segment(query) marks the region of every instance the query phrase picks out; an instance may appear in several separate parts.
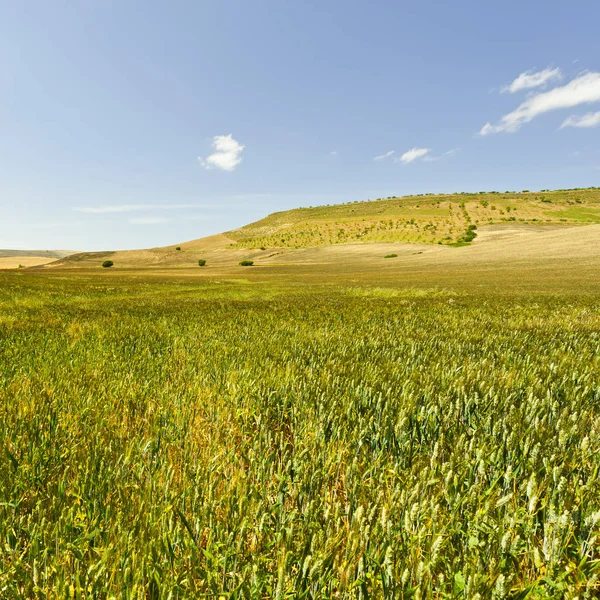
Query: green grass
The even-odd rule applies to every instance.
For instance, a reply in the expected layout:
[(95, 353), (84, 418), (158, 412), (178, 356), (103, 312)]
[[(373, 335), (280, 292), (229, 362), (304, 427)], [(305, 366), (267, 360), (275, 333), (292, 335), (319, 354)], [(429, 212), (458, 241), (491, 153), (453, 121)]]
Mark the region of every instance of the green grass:
[(600, 223), (600, 209), (585, 207), (569, 207), (560, 211), (554, 211), (550, 213), (552, 216), (563, 219), (567, 219), (575, 221), (579, 221), (587, 223)]
[(297, 280), (250, 269), (247, 280), (111, 272), (0, 272), (0, 598), (334, 598), (590, 598), (598, 595), (600, 515), (600, 297), (595, 289), (588, 294), (552, 289), (552, 293), (462, 285), (441, 286), (418, 275), (399, 284), (379, 277), (377, 286), (354, 275)]

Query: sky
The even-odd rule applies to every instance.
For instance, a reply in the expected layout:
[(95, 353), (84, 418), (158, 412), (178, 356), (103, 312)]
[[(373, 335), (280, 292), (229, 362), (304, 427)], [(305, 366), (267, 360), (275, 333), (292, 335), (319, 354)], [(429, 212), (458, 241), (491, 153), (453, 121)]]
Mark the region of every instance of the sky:
[(278, 210), (415, 193), (584, 187), (600, 185), (600, 3), (596, 0), (477, 1), (239, 0), (77, 0), (5, 2), (0, 1), (0, 248), (94, 250), (152, 247), (181, 242), (236, 228)]

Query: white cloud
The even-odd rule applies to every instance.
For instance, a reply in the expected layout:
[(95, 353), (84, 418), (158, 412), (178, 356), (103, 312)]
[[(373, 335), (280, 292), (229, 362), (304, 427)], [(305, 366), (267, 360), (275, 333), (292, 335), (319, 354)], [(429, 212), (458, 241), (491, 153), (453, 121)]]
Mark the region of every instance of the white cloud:
[(427, 162), (432, 162), (445, 158), (449, 158), (455, 155), (460, 149), (461, 148), (455, 148), (450, 150), (439, 156), (431, 156), (427, 155), (422, 159)]
[(237, 165), (242, 161), (241, 154), (245, 147), (232, 138), (231, 134), (227, 135), (222, 135), (214, 136), (212, 146), (217, 151), (206, 158), (199, 157), (198, 159), (201, 165), (206, 169), (211, 169), (216, 168), (228, 171), (233, 171)]
[(393, 150), (391, 151), (389, 151), (382, 155), (374, 157), (374, 159), (372, 160), (379, 161), (384, 160), (389, 157), (393, 155), (395, 151)]
[(503, 132), (515, 132), (525, 123), (529, 122), (538, 116), (547, 112), (560, 109), (569, 108), (582, 104), (600, 102), (600, 73), (588, 72), (579, 76), (563, 86), (541, 93), (532, 96), (526, 100), (513, 111), (503, 116), (498, 125), (486, 123), (480, 131), (480, 135)]
[(407, 164), (411, 163), (417, 160), (426, 156), (431, 150), (427, 148), (420, 148), (414, 147), (403, 154), (396, 160), (398, 161)]
[(144, 204), (125, 204), (123, 205), (111, 205), (96, 207), (76, 207), (72, 210), (79, 212), (98, 214), (130, 212), (148, 210), (165, 210), (188, 209), (210, 208), (214, 208), (216, 205), (196, 204), (178, 204), (166, 205)]
[(568, 127), (572, 127), (585, 128), (594, 127), (600, 125), (600, 112), (590, 112), (586, 114), (581, 116), (574, 115), (569, 117), (562, 123), (561, 128)]
[(171, 220), (166, 218), (160, 217), (141, 217), (139, 218), (133, 218), (129, 220), (130, 223), (143, 225), (150, 224), (162, 224), (166, 223)]
[(503, 92), (507, 91), (513, 93), (523, 90), (530, 89), (537, 87), (544, 86), (549, 82), (553, 80), (559, 80), (563, 77), (560, 68), (548, 69), (536, 72), (532, 72), (530, 71), (522, 73), (509, 85), (503, 88)]

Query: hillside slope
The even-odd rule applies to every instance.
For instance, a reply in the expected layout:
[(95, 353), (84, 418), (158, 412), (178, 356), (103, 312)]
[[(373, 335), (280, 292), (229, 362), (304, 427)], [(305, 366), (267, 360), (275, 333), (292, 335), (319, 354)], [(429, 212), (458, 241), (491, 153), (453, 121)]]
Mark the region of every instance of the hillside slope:
[(509, 223), (558, 225), (600, 223), (600, 188), (546, 192), (493, 193), (412, 196), (291, 210), (272, 214), (261, 220), (225, 234), (242, 246), (251, 248), (264, 247), (303, 248), (353, 242), (399, 242), (449, 244), (459, 243), (469, 226), (475, 226)]
[[(353, 246), (353, 254), (378, 255), (385, 249), (411, 253), (416, 244), (451, 252), (457, 250), (448, 246), (467, 246), (474, 236), (468, 236), (469, 229), (475, 232), (475, 247), (486, 236), (497, 238), (512, 238), (525, 234), (526, 245), (551, 228), (563, 229), (600, 223), (600, 188), (575, 190), (412, 196), (290, 210), (272, 214), (261, 220), (236, 230), (171, 246), (141, 250), (79, 253), (51, 263), (50, 267), (84, 267), (99, 266), (103, 260), (111, 259), (117, 267), (137, 268), (144, 267), (183, 267), (196, 265), (199, 258), (205, 258), (210, 265), (235, 265), (242, 259), (249, 258), (260, 264), (288, 263), (300, 260), (304, 250), (316, 250), (308, 253), (311, 261), (321, 261), (345, 253), (347, 249), (334, 250), (336, 246)], [(566, 237), (581, 243), (571, 232)]]

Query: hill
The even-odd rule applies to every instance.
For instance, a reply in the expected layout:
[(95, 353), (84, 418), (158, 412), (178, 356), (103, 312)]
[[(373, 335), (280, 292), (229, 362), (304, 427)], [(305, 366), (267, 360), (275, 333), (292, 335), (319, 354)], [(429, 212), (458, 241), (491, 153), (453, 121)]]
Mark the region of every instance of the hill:
[[(337, 253), (326, 252), (327, 248), (350, 244), (354, 246), (353, 254), (360, 253), (365, 244), (401, 245), (400, 252), (408, 244), (442, 247), (466, 246), (486, 232), (495, 232), (492, 237), (511, 237), (521, 232), (531, 236), (557, 227), (561, 228), (595, 224), (600, 224), (600, 188), (531, 192), (499, 192), (426, 195), (396, 197), (328, 206), (301, 208), (275, 213), (236, 230), (171, 246), (141, 250), (79, 253), (54, 262), (51, 266), (76, 267), (99, 266), (103, 260), (112, 259), (117, 267), (180, 267), (196, 265), (198, 258), (205, 258), (213, 265), (234, 265), (244, 258), (251, 258), (259, 263), (292, 262), (304, 255), (299, 250), (314, 249), (312, 256), (317, 262)], [(371, 247), (365, 254), (379, 251)]]
[(571, 224), (600, 223), (600, 188), (569, 190), (534, 192), (519, 192), (406, 196), (328, 206), (305, 208), (275, 213), (261, 220), (225, 234), (237, 242), (237, 246), (300, 248), (325, 246), (353, 242), (398, 242), (452, 244), (461, 243), (470, 225), (478, 226), (507, 223), (532, 224)]
[(74, 254), (74, 251), (62, 250), (26, 250), (0, 249), (0, 269), (10, 269), (24, 267), (39, 266), (53, 262), (58, 259)]

